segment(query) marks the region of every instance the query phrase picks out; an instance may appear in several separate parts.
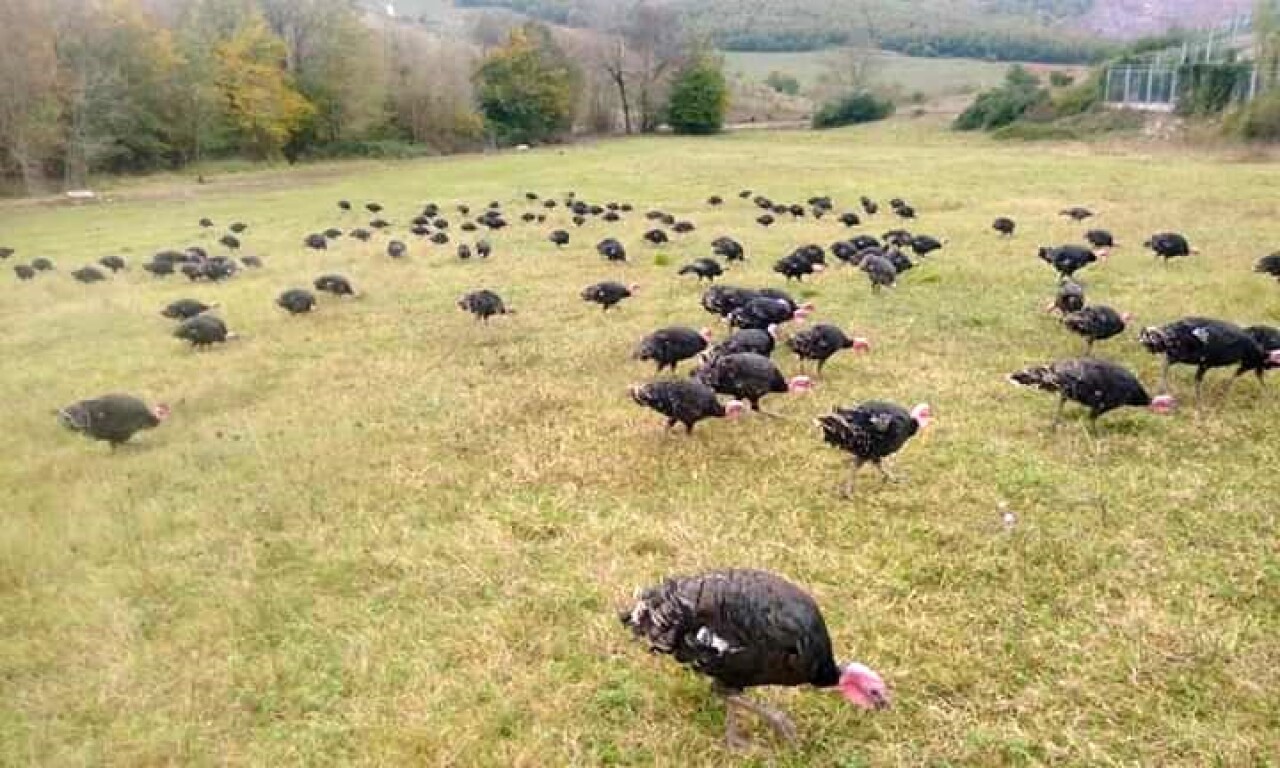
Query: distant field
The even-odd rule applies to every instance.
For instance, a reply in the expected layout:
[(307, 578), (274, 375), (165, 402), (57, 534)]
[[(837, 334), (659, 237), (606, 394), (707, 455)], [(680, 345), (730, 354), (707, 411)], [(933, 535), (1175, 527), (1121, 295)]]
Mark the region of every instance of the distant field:
[[(884, 53), (875, 57), (874, 79), (879, 85), (899, 89), (906, 95), (918, 92), (933, 97), (985, 89), (999, 84), (1010, 66), (1008, 62), (991, 62), (965, 59), (923, 58)], [(730, 52), (725, 54), (728, 71), (762, 81), (770, 72), (779, 71), (797, 78), (806, 89), (815, 85), (827, 69), (830, 58), (836, 54), (829, 51), (774, 53)]]
[[(1091, 436), (1074, 408), (1060, 431), (1049, 431), (1054, 399), (1007, 385), (1010, 370), (1078, 354), (1083, 346), (1041, 311), (1056, 284), (1035, 247), (1081, 239), (1082, 228), (1055, 215), (1064, 205), (1090, 205), (1123, 246), (1083, 276), (1091, 296), (1153, 325), (1189, 313), (1280, 324), (1280, 288), (1249, 270), (1255, 258), (1280, 248), (1274, 166), (1114, 147), (1000, 144), (902, 119), (870, 128), (822, 133), (751, 132), (706, 139), (639, 138), (498, 155), (213, 176), (205, 186), (184, 179), (138, 180), (104, 191), (117, 202), (85, 207), (0, 204), (0, 245), (18, 248), (0, 276), (0, 766), (69, 766), (726, 766), (805, 768), (905, 766), (1270, 766), (1280, 754), (1280, 439), (1280, 397), (1248, 378), (1223, 399), (1216, 371), (1202, 414), (1114, 413)], [(660, 418), (628, 401), (627, 387), (654, 374), (629, 356), (642, 335), (666, 324), (706, 325), (699, 286), (675, 271), (724, 233), (741, 238), (751, 259), (726, 276), (732, 285), (785, 287), (770, 264), (803, 243), (827, 244), (852, 234), (830, 218), (756, 226), (742, 187), (790, 201), (827, 193), (844, 210), (862, 195), (908, 198), (921, 213), (913, 228), (949, 242), (877, 299), (860, 273), (840, 266), (792, 291), (818, 305), (813, 321), (838, 323), (872, 338), (870, 356), (834, 358), (811, 396), (765, 400), (782, 418), (703, 424), (692, 438), (663, 432)], [(746, 757), (722, 747), (723, 710), (702, 679), (632, 644), (614, 615), (636, 587), (675, 572), (727, 565), (772, 568), (808, 586), (823, 604), (839, 656), (874, 664), (896, 691), (893, 710), (868, 715), (815, 691), (759, 693), (792, 711), (802, 741), (787, 749), (763, 733)], [(515, 225), (495, 235), (489, 262), (458, 262), (452, 250), (414, 241), (404, 261), (346, 238), (322, 255), (301, 250), (304, 233), (368, 220), (338, 213), (337, 199), (383, 202), (397, 238), (426, 201), (440, 202), (459, 234), (455, 203), (503, 202)], [(836, 495), (850, 462), (820, 440), (810, 420), (831, 407), (873, 398), (932, 403), (939, 422), (895, 460), (906, 482), (889, 486), (868, 472), (854, 501)], [(54, 409), (80, 398), (123, 389), (173, 406), (172, 420), (114, 453), (59, 428)], [(246, 221), (245, 251), (263, 256), (267, 267), (216, 285), (152, 279), (138, 268), (158, 248), (214, 244), (195, 223)], [(203, 353), (181, 346), (157, 311), (184, 296), (213, 301), (241, 340)], [(560, 208), (544, 226), (519, 224), (526, 190), (637, 205), (626, 222), (573, 228)], [(291, 318), (272, 305), (276, 294), (333, 269), (347, 274), (366, 295)], [(453, 307), (460, 293), (482, 286), (499, 290), (519, 313), (482, 326)], [(641, 294), (607, 316), (577, 299), (583, 285), (607, 278), (641, 282)], [(659, 252), (640, 241), (651, 206), (694, 221), (698, 230)], [(1139, 245), (1159, 229), (1183, 229), (1203, 254), (1162, 268)], [(1154, 385), (1160, 365), (1127, 333), (1098, 347)], [(123, 253), (133, 269), (99, 286), (78, 285), (67, 273), (108, 253)], [(18, 284), (10, 264), (49, 255), (58, 272)], [(609, 266), (593, 250), (606, 235), (623, 239), (633, 261)], [(1018, 236), (1002, 241), (988, 227), (997, 214), (1020, 221)], [(544, 238), (557, 225), (572, 230), (573, 243), (557, 251)], [(883, 214), (855, 232), (880, 233), (900, 223)], [(1177, 371), (1173, 390), (1189, 402), (1192, 373)], [(1001, 503), (1018, 516), (1012, 531), (1001, 527)], [(799, 366), (783, 349), (775, 357), (789, 375)]]

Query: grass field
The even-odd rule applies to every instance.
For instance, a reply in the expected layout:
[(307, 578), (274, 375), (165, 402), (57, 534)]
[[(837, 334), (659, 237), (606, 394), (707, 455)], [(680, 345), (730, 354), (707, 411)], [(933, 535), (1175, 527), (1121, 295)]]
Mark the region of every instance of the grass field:
[[(874, 56), (872, 80), (877, 86), (896, 89), (906, 95), (920, 93), (930, 98), (991, 88), (1001, 83), (1010, 65), (1005, 62), (993, 62), (965, 59), (909, 57), (885, 52)], [(762, 80), (775, 71), (794, 76), (806, 90), (817, 85), (829, 66), (828, 60), (836, 54), (830, 51), (811, 51), (807, 52), (730, 52), (725, 54), (727, 70), (753, 79)]]
[[(119, 187), (116, 203), (78, 208), (10, 204), (0, 209), (0, 243), (56, 260), (59, 272), (26, 285), (0, 275), (0, 402), (0, 766), (598, 766), (1268, 766), (1280, 755), (1280, 558), (1276, 539), (1280, 404), (1249, 379), (1196, 414), (1114, 413), (1092, 437), (1077, 418), (1051, 433), (1052, 398), (1008, 386), (1008, 371), (1077, 353), (1080, 345), (1039, 311), (1054, 289), (1051, 271), (1033, 257), (1036, 244), (1078, 240), (1081, 228), (1054, 216), (1065, 205), (1093, 205), (1125, 246), (1085, 276), (1091, 296), (1154, 323), (1197, 312), (1245, 322), (1280, 322), (1280, 289), (1248, 268), (1280, 242), (1273, 166), (1137, 150), (1105, 152), (1078, 145), (1004, 145), (897, 121), (866, 129), (825, 133), (746, 133), (704, 140), (636, 139), (517, 154), (224, 177), (200, 187), (168, 180)], [(909, 274), (896, 292), (874, 299), (861, 274), (836, 268), (798, 291), (819, 305), (815, 319), (854, 326), (877, 345), (872, 356), (836, 358), (813, 394), (772, 403), (786, 419), (704, 424), (691, 439), (662, 433), (660, 417), (629, 402), (625, 387), (653, 373), (628, 357), (637, 339), (662, 324), (705, 324), (698, 287), (673, 273), (723, 232), (740, 236), (753, 259), (729, 275), (734, 285), (782, 285), (770, 263), (797, 245), (845, 236), (834, 221), (785, 223), (763, 232), (735, 193), (744, 186), (784, 199), (906, 196), (922, 213), (917, 229), (950, 239), (948, 249)], [(762, 732), (745, 758), (722, 748), (723, 712), (704, 681), (631, 643), (613, 614), (639, 586), (671, 573), (729, 564), (774, 569), (809, 587), (823, 604), (840, 658), (859, 658), (883, 672), (897, 694), (894, 710), (869, 716), (818, 692), (763, 692), (792, 711), (803, 740), (787, 749)], [(699, 224), (655, 267), (638, 214), (620, 227), (591, 223), (556, 253), (540, 228), (518, 224), (496, 236), (489, 263), (457, 263), (449, 249), (417, 245), (403, 263), (349, 241), (326, 255), (303, 254), (301, 235), (339, 222), (336, 199), (381, 200), (399, 226), (423, 203), (502, 200), (517, 215), (526, 189), (559, 195), (571, 189), (586, 198), (664, 207)], [(932, 403), (940, 422), (898, 457), (905, 484), (883, 485), (868, 473), (855, 501), (837, 497), (848, 461), (822, 444), (809, 420), (829, 407), (870, 398)], [(136, 266), (155, 249), (199, 243), (198, 217), (249, 222), (246, 246), (268, 265), (219, 286), (152, 280)], [(57, 427), (54, 408), (113, 390), (171, 403), (173, 419), (114, 454)], [(157, 310), (184, 295), (215, 301), (241, 341), (201, 354), (179, 345)], [(272, 305), (276, 294), (334, 268), (348, 274), (367, 295), (291, 319)], [(582, 285), (612, 276), (644, 283), (643, 293), (607, 317), (576, 299)], [(1153, 230), (1184, 229), (1204, 255), (1160, 269), (1138, 246)], [(452, 306), (464, 289), (497, 288), (520, 313), (480, 326)], [(67, 272), (111, 251), (126, 254), (134, 270), (102, 286), (80, 286)], [(1128, 335), (1099, 346), (1154, 384), (1159, 365)], [(600, 261), (591, 246), (620, 231), (635, 260), (616, 269)], [(1002, 242), (987, 227), (1001, 213), (1021, 221), (1018, 237)], [(1001, 528), (1001, 502), (1019, 516), (1011, 532)], [(700, 202), (714, 192), (731, 200), (715, 211)], [(1189, 399), (1189, 372), (1181, 371), (1174, 390)]]

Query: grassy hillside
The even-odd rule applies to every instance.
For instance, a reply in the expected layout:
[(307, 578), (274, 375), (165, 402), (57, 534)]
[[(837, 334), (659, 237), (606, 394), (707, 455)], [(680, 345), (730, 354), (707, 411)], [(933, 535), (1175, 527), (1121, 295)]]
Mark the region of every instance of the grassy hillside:
[[(900, 90), (904, 94), (921, 93), (932, 96), (977, 90), (997, 86), (1002, 80), (1010, 65), (1004, 63), (962, 59), (922, 58), (883, 53), (874, 57), (872, 79), (876, 85)], [(817, 85), (829, 68), (828, 59), (835, 54), (829, 50), (803, 52), (730, 52), (726, 54), (727, 70), (755, 80), (763, 80), (772, 72), (781, 72), (797, 78), (805, 89)]]
[[(117, 203), (82, 207), (2, 206), (3, 244), (55, 258), (59, 272), (26, 285), (0, 274), (0, 487), (0, 764), (51, 766), (511, 766), (1264, 765), (1280, 752), (1280, 581), (1276, 547), (1280, 403), (1250, 380), (1166, 420), (1140, 411), (1108, 417), (1095, 437), (1076, 418), (1052, 433), (1050, 397), (1009, 387), (1003, 375), (1018, 367), (1078, 353), (1080, 345), (1040, 311), (1055, 282), (1033, 253), (1037, 244), (1079, 239), (1080, 228), (1054, 215), (1064, 204), (1091, 204), (1125, 246), (1085, 276), (1092, 296), (1154, 323), (1192, 312), (1280, 323), (1275, 283), (1250, 274), (1250, 262), (1279, 243), (1271, 167), (1203, 158), (1099, 152), (1077, 145), (1011, 146), (897, 121), (863, 131), (740, 134), (705, 140), (647, 138), (507, 155), (219, 177), (206, 186), (151, 181), (113, 190)], [(874, 299), (861, 274), (838, 268), (795, 291), (818, 304), (816, 319), (856, 327), (877, 345), (871, 357), (835, 359), (812, 396), (773, 402), (781, 418), (704, 425), (693, 438), (664, 434), (658, 417), (628, 402), (625, 387), (653, 372), (628, 358), (637, 338), (664, 323), (705, 324), (698, 287), (673, 273), (725, 232), (744, 240), (752, 260), (730, 272), (735, 285), (782, 285), (770, 262), (801, 243), (847, 236), (832, 220), (788, 222), (763, 232), (734, 193), (745, 186), (785, 199), (906, 196), (922, 213), (917, 228), (950, 239), (947, 249), (906, 276), (900, 289)], [(774, 568), (810, 587), (824, 605), (838, 652), (876, 665), (896, 690), (895, 709), (869, 716), (816, 692), (766, 692), (793, 713), (803, 740), (791, 750), (765, 736), (745, 759), (722, 749), (723, 712), (703, 681), (630, 643), (613, 614), (637, 587), (669, 573), (729, 564)], [(516, 214), (526, 190), (662, 207), (697, 223), (698, 231), (662, 252), (674, 265), (656, 267), (639, 215), (616, 227), (592, 222), (560, 253), (544, 241), (546, 227), (517, 225), (495, 237), (491, 261), (458, 263), (450, 250), (416, 244), (401, 263), (351, 241), (321, 256), (300, 250), (302, 234), (338, 222), (337, 198), (382, 201), (398, 232), (423, 202), (502, 201)], [(820, 441), (809, 420), (829, 407), (870, 398), (932, 402), (940, 422), (898, 457), (907, 482), (891, 487), (868, 475), (855, 501), (836, 496), (849, 462)], [(136, 267), (152, 250), (201, 242), (197, 218), (249, 222), (246, 246), (268, 265), (220, 286), (152, 280)], [(113, 454), (57, 427), (53, 409), (76, 399), (120, 389), (173, 404), (172, 421)], [(241, 341), (200, 354), (180, 346), (156, 311), (182, 295), (216, 301)], [(333, 268), (348, 273), (367, 295), (293, 319), (271, 305), (276, 293)], [(642, 282), (642, 294), (607, 317), (576, 299), (582, 285), (607, 277)], [(1204, 255), (1160, 268), (1137, 246), (1147, 233), (1182, 227)], [(520, 313), (480, 326), (452, 306), (459, 293), (483, 285), (499, 290)], [(108, 252), (125, 253), (135, 268), (102, 286), (80, 286), (66, 273)], [(1128, 334), (1099, 348), (1153, 382), (1159, 366)], [(608, 233), (621, 237), (636, 258), (620, 268), (601, 263), (591, 246)], [(1017, 238), (999, 241), (987, 227), (1001, 213), (1023, 223)], [(1012, 531), (1001, 528), (1001, 502), (1019, 517)], [(732, 199), (722, 210), (700, 203), (713, 192)], [(895, 224), (883, 215), (864, 229), (879, 233)], [(1190, 395), (1185, 369), (1175, 391)]]

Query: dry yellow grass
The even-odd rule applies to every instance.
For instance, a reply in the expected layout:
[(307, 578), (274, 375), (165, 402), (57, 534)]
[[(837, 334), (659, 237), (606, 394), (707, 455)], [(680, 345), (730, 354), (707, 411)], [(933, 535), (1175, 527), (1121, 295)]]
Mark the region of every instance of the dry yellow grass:
[[(1033, 259), (1036, 244), (1079, 239), (1080, 228), (1054, 216), (1065, 204), (1090, 204), (1124, 244), (1110, 263), (1085, 275), (1092, 295), (1152, 323), (1195, 312), (1247, 322), (1280, 322), (1276, 285), (1249, 273), (1251, 262), (1280, 243), (1274, 166), (1159, 154), (1099, 153), (1086, 146), (1008, 146), (897, 122), (868, 129), (817, 134), (743, 134), (705, 140), (641, 139), (493, 157), (362, 166), (298, 183), (170, 188), (164, 200), (131, 183), (111, 206), (0, 208), (0, 241), (57, 261), (59, 272), (28, 284), (0, 280), (0, 487), (0, 765), (298, 765), (1263, 766), (1280, 755), (1280, 568), (1277, 547), (1277, 401), (1250, 381), (1196, 415), (1113, 414), (1095, 440), (1076, 422), (1049, 433), (1052, 399), (1006, 385), (1009, 370), (1077, 353), (1079, 344), (1037, 311), (1053, 289), (1050, 270)], [(660, 418), (629, 403), (624, 388), (651, 373), (628, 356), (640, 335), (664, 323), (704, 324), (699, 288), (673, 272), (721, 233), (740, 235), (753, 259), (728, 277), (736, 285), (780, 284), (769, 264), (794, 246), (843, 236), (832, 220), (758, 228), (735, 193), (744, 186), (784, 199), (906, 196), (922, 213), (917, 229), (950, 238), (950, 246), (877, 301), (859, 274), (836, 269), (799, 291), (819, 305), (817, 319), (855, 325), (878, 345), (872, 357), (835, 359), (815, 395), (773, 403), (787, 419), (704, 425), (692, 439), (662, 434)], [(803, 743), (788, 750), (761, 733), (756, 752), (734, 756), (720, 746), (723, 713), (702, 680), (631, 644), (613, 614), (635, 587), (672, 572), (732, 565), (772, 568), (810, 587), (824, 606), (839, 652), (877, 666), (896, 689), (896, 709), (871, 717), (819, 693), (768, 692), (794, 713)], [(489, 263), (456, 263), (450, 249), (417, 245), (403, 263), (349, 241), (325, 256), (301, 252), (301, 235), (338, 221), (336, 199), (381, 200), (399, 226), (424, 202), (504, 202), (515, 218), (527, 189), (557, 195), (571, 189), (591, 200), (631, 200), (639, 210), (620, 228), (591, 223), (560, 253), (521, 223), (496, 236)], [(899, 457), (907, 484), (883, 487), (869, 475), (852, 503), (835, 495), (847, 463), (808, 424), (822, 409), (873, 397), (933, 403), (940, 423)], [(152, 280), (137, 267), (155, 249), (201, 242), (195, 223), (203, 215), (252, 225), (244, 240), (268, 265), (220, 286)], [(174, 405), (173, 420), (114, 454), (58, 428), (51, 410), (75, 399), (121, 389)], [(242, 341), (196, 355), (171, 338), (158, 309), (186, 295), (214, 301)], [(336, 268), (367, 294), (293, 319), (272, 306), (276, 294)], [(673, 266), (655, 267), (638, 213), (654, 205), (693, 219), (700, 229), (667, 250)], [(1142, 239), (1165, 227), (1185, 230), (1204, 255), (1160, 269), (1139, 249)], [(582, 285), (612, 276), (645, 284), (641, 294), (607, 317), (576, 299)], [(520, 313), (481, 327), (452, 306), (464, 289), (496, 288)], [(133, 270), (103, 286), (80, 286), (66, 273), (111, 251), (127, 255)], [(1099, 346), (1152, 382), (1158, 365), (1128, 336)], [(635, 260), (622, 268), (600, 262), (591, 246), (619, 230)], [(1019, 219), (1019, 236), (1000, 242), (988, 228), (996, 214)], [(1001, 501), (1020, 517), (1012, 533), (1000, 526)], [(715, 211), (700, 202), (715, 192), (731, 201)]]

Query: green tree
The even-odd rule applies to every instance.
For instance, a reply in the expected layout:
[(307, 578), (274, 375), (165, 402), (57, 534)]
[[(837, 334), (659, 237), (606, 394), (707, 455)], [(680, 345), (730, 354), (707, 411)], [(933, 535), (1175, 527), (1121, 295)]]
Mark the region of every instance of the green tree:
[(1010, 69), (1002, 86), (979, 94), (972, 105), (957, 118), (953, 125), (956, 130), (993, 130), (1012, 123), (1027, 114), (1031, 109), (1048, 101), (1049, 93), (1041, 87), (1039, 79), (1020, 65), (1016, 65)]
[(716, 133), (722, 130), (728, 103), (728, 90), (721, 58), (708, 54), (695, 55), (677, 74), (673, 82), (667, 108), (667, 121), (675, 132), (681, 134), (703, 135)]
[(284, 42), (271, 32), (262, 16), (255, 14), (244, 20), (234, 36), (215, 47), (216, 67), (215, 82), (240, 149), (258, 158), (277, 157), (291, 137), (313, 114), (314, 108), (291, 84), (284, 67), (286, 48)]
[(531, 23), (513, 30), (506, 44), (490, 53), (482, 62), (475, 76), (478, 102), (490, 131), (501, 144), (533, 143), (555, 138), (571, 129), (577, 74), (545, 28)]

